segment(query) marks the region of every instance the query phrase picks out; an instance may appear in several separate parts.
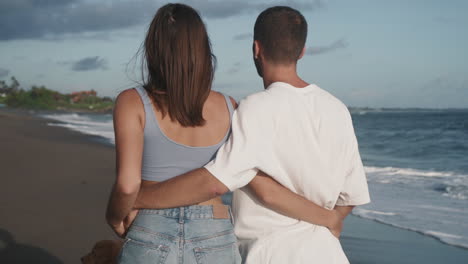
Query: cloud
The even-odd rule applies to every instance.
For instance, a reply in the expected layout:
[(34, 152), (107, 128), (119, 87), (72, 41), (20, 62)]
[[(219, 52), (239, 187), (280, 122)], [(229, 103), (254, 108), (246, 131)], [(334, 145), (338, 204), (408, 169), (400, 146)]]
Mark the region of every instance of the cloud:
[(227, 73), (230, 74), (234, 74), (239, 72), (240, 70), (241, 63), (239, 62), (237, 62), (233, 64), (230, 69), (227, 70)]
[(98, 32), (90, 32), (68, 33), (50, 35), (47, 35), (41, 38), (41, 40), (55, 42), (67, 40), (80, 41), (85, 40), (113, 41), (114, 40), (116, 35), (118, 36), (122, 36), (122, 34), (116, 34), (118, 33), (112, 34), (111, 32), (107, 31), (100, 31)]
[(202, 17), (211, 18), (226, 18), (241, 14), (247, 11), (251, 8), (251, 4), (246, 1), (220, 1), (206, 0), (202, 1), (191, 0), (183, 2), (193, 7), (199, 11)]
[(326, 6), (326, 0), (317, 0), (301, 1), (289, 0), (285, 0), (283, 1), (275, 1), (256, 4), (252, 4), (252, 7), (256, 9), (258, 11), (262, 11), (267, 8), (274, 6), (288, 6), (296, 9), (300, 11), (300, 12), (309, 11), (314, 11), (318, 9), (322, 8)]
[(75, 62), (63, 62), (60, 64), (71, 64), (71, 69), (74, 71), (89, 71), (96, 70), (100, 69), (105, 70), (107, 69), (107, 62), (105, 59), (101, 58), (98, 56), (95, 56), (91, 57), (87, 57), (82, 59)]
[(9, 70), (2, 68), (0, 68), (0, 78), (2, 78), (8, 76), (10, 72)]
[(460, 78), (460, 76), (445, 74), (446, 75), (441, 75), (427, 81), (420, 86), (419, 89), (410, 90), (411, 94), (405, 97), (413, 103), (416, 101), (419, 105), (426, 107), (448, 108), (455, 107), (466, 108), (466, 103), (468, 100), (468, 80), (464, 77)]
[(242, 34), (238, 34), (233, 37), (233, 40), (240, 40), (253, 39), (253, 34), (251, 33), (240, 33)]
[(463, 93), (468, 95), (468, 89), (466, 89), (468, 86), (468, 79), (461, 79), (455, 75), (451, 75), (445, 74), (446, 75), (441, 75), (435, 78), (431, 79), (422, 85), (419, 92), (427, 93), (436, 92), (450, 92), (455, 94), (458, 93)]
[[(147, 23), (164, 2), (160, 0), (132, 0), (110, 1), (63, 0), (0, 0), (0, 41), (19, 39), (40, 39), (47, 38), (52, 39), (57, 35), (62, 35), (68, 33), (77, 33), (114, 30)], [(296, 8), (301, 11), (311, 11), (325, 6), (325, 0), (314, 0), (304, 1), (287, 0), (271, 2), (267, 1), (256, 3), (246, 0), (229, 1), (215, 0), (198, 1), (194, 0), (187, 0), (183, 2), (196, 8), (204, 18), (222, 19), (242, 14), (259, 12), (268, 7), (276, 5), (286, 5)]]
[(241, 14), (248, 13), (260, 12), (269, 7), (276, 6), (288, 6), (300, 10), (301, 12), (308, 11), (313, 11), (323, 7), (327, 4), (325, 0), (308, 0), (298, 1), (294, 0), (272, 1), (266, 1), (258, 3), (253, 3), (253, 1), (243, 0), (245, 1), (221, 1), (207, 0), (203, 1), (191, 0), (186, 0), (185, 3), (192, 6), (198, 10), (203, 17), (212, 18), (226, 18)]
[(133, 1), (102, 1), (92, 2), (80, 0), (42, 0), (38, 1), (32, 0), (2, 0), (0, 7), (0, 40), (50, 38), (55, 35), (59, 35), (67, 33), (78, 33), (90, 31), (103, 31), (122, 28), (142, 23), (156, 11), (157, 7), (156, 2), (147, 0)]
[(41, 79), (45, 78), (46, 76), (47, 75), (40, 73), (42, 74), (38, 74), (37, 73), (36, 78)]
[(347, 41), (343, 38), (338, 40), (337, 40), (328, 45), (322, 46), (311, 47), (307, 49), (306, 50), (306, 54), (309, 55), (317, 55), (326, 53), (334, 51), (339, 49), (343, 49), (348, 47), (349, 45)]
[(433, 20), (435, 23), (442, 24), (447, 24), (447, 25), (451, 24), (455, 24), (460, 22), (459, 20), (454, 17), (442, 16), (436, 16), (438, 17), (434, 17)]

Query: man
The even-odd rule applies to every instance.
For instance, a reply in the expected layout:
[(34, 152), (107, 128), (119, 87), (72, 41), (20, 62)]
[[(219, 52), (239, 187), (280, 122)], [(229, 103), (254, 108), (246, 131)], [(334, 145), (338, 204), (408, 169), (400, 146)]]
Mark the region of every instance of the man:
[(140, 208), (163, 208), (189, 205), (205, 201), (234, 189), (233, 208), (235, 219), (235, 231), (238, 238), (245, 263), (348, 263), (338, 240), (326, 228), (287, 217), (265, 207), (256, 198), (257, 194), (267, 202), (268, 190), (262, 193), (253, 193), (246, 185), (260, 185), (270, 178), (260, 175), (264, 172), (292, 191), (327, 209), (336, 209), (346, 216), (354, 206), (370, 202), (367, 184), (349, 111), (340, 101), (314, 84), (308, 84), (299, 77), (296, 70), (297, 61), (304, 55), (307, 32), (307, 24), (303, 16), (296, 10), (286, 7), (272, 7), (262, 12), (255, 23), (254, 32), (253, 54), (258, 73), (263, 79), (265, 90), (250, 96), (241, 102), (232, 119), (232, 133), (229, 140), (220, 148), (215, 159), (203, 168), (190, 172), (154, 186), (142, 188), (136, 206)]

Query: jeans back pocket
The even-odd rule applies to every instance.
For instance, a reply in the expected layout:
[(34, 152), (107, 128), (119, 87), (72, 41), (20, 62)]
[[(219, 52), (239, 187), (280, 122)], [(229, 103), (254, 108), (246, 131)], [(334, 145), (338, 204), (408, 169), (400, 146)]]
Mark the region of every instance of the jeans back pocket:
[(220, 246), (210, 247), (201, 248), (201, 247), (194, 248), (194, 252), (197, 264), (217, 264), (221, 263), (226, 264), (241, 264), (241, 259), (238, 248), (236, 243), (231, 243), (229, 244)]
[(170, 247), (163, 245), (155, 245), (141, 242), (130, 239), (127, 239), (122, 248), (118, 263), (122, 264), (139, 263), (143, 264), (147, 263), (158, 264), (163, 264), (166, 262), (166, 258), (170, 251)]

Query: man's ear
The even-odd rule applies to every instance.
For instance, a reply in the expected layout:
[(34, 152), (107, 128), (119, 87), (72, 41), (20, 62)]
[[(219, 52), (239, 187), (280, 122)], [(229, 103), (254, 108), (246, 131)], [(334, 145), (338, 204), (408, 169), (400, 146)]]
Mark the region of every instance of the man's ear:
[(299, 56), (298, 60), (302, 58), (305, 54), (306, 50), (306, 49), (305, 45), (301, 52)]
[(261, 46), (259, 42), (257, 41), (259, 40), (254, 40), (253, 47), (253, 55), (254, 59), (258, 59), (260, 55)]

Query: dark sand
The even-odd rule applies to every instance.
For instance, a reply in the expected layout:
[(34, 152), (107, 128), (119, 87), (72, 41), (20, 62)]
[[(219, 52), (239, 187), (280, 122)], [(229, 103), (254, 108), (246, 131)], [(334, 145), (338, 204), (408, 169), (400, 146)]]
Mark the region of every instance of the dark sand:
[[(59, 127), (47, 126), (47, 120), (5, 109), (0, 110), (0, 263), (79, 263), (79, 258), (90, 250), (95, 241), (115, 237), (105, 222), (104, 214), (108, 196), (114, 176), (114, 147), (98, 143), (98, 138), (84, 135)], [(398, 264), (415, 263), (431, 264), (440, 263), (449, 264), (468, 263), (468, 250), (446, 245), (430, 237), (356, 217), (351, 216), (346, 220), (344, 232), (341, 239), (344, 250), (353, 264)]]
[(114, 147), (93, 143), (90, 137), (63, 128), (47, 126), (47, 120), (36, 118), (30, 115), (12, 112), (5, 109), (0, 110), (0, 263), (80, 263), (80, 257), (89, 251), (97, 240), (115, 237), (106, 223), (104, 215), (109, 192), (114, 178)]

